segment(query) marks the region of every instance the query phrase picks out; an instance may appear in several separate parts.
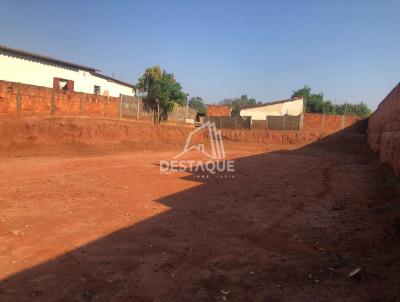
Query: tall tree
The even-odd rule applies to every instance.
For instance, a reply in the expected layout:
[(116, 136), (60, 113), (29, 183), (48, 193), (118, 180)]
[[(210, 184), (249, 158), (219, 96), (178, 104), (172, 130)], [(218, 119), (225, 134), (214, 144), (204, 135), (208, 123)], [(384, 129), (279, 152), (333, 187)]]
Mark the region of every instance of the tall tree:
[(174, 75), (163, 70), (158, 66), (154, 66), (146, 69), (142, 77), (140, 77), (137, 86), (136, 86), (139, 91), (145, 93), (144, 99), (148, 104), (154, 113), (154, 123), (158, 125), (161, 119), (161, 116), (166, 115), (171, 111), (172, 111), (175, 105), (184, 105), (186, 102), (186, 95), (182, 90), (181, 85), (175, 79)]
[(206, 106), (203, 99), (200, 97), (192, 97), (189, 101), (188, 105), (189, 105), (190, 108), (194, 109), (198, 112), (205, 114), (206, 114), (207, 110)]
[(299, 89), (295, 91), (293, 91), (292, 98), (295, 97), (302, 97), (305, 99), (306, 105), (306, 112), (320, 113), (324, 113), (324, 109), (325, 111), (327, 109), (324, 103), (323, 94), (321, 93), (315, 94), (311, 93), (311, 89), (309, 86), (305, 85), (304, 87)]
[(292, 95), (292, 99), (294, 97), (302, 97), (307, 100), (310, 97), (311, 93), (311, 88), (309, 86), (305, 85), (304, 87), (297, 90), (293, 91)]
[(362, 102), (357, 104), (343, 103), (345, 104), (334, 104), (328, 100), (324, 100), (324, 96), (322, 92), (320, 93), (312, 93), (311, 87), (305, 86), (297, 90), (293, 91), (292, 97), (303, 97), (306, 102), (306, 112), (313, 113), (333, 114), (348, 115), (355, 115), (363, 117), (368, 117), (371, 113), (371, 111), (366, 104)]
[(218, 104), (225, 105), (232, 107), (232, 116), (239, 115), (241, 109), (246, 107), (253, 106), (258, 105), (256, 104), (261, 104), (261, 102), (257, 102), (255, 98), (250, 98), (245, 94), (246, 95), (241, 95), (240, 98), (233, 98), (235, 99), (228, 98), (223, 100)]

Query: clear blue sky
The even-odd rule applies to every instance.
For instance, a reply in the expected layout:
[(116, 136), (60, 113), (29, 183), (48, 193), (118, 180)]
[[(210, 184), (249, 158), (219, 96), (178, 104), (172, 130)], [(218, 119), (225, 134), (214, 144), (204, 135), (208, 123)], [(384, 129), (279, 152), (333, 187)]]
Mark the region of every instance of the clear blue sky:
[(351, 101), (356, 102), (365, 101), (374, 109), (383, 98), (400, 80), (400, 1), (238, 1), (79, 1), (32, 1), (2, 0), (0, 6), (0, 44), (20, 48), (95, 67), (105, 73), (127, 81), (135, 83), (146, 67), (157, 64), (173, 74), (191, 96), (201, 96), (210, 103), (245, 94), (264, 102), (290, 96), (293, 89), (308, 85), (318, 92), (323, 91), (326, 97), (336, 102)]

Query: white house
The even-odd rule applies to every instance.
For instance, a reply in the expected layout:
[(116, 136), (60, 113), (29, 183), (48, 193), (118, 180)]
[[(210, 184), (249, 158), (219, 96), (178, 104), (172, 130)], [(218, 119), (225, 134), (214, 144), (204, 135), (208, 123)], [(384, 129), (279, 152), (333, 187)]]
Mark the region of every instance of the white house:
[(117, 97), (121, 94), (131, 96), (135, 95), (134, 85), (101, 74), (94, 68), (65, 61), (22, 50), (12, 48), (0, 45), (0, 80), (15, 82), (26, 84), (79, 92)]
[(252, 117), (252, 120), (265, 120), (267, 116), (279, 116), (290, 115), (297, 116), (303, 113), (304, 107), (304, 98), (293, 98), (289, 99), (272, 102), (250, 107), (243, 108), (240, 112), (240, 116), (248, 116)]

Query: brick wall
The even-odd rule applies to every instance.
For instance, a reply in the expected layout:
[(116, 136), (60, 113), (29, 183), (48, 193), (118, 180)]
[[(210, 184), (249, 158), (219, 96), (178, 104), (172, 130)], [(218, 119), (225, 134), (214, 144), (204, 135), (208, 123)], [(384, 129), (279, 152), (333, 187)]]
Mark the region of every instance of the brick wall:
[(79, 92), (65, 91), (43, 87), (3, 81), (0, 81), (0, 115), (20, 115), (24, 116), (31, 115), (51, 115), (76, 116), (81, 115), (97, 117), (102, 117), (117, 118), (119, 115), (119, 98), (103, 96), (98, 96)]
[(232, 108), (228, 106), (222, 105), (207, 105), (207, 115), (210, 116), (231, 116), (231, 114)]
[(389, 162), (398, 176), (400, 175), (400, 82), (384, 99), (379, 105), (376, 111), (372, 115), (369, 120), (368, 129), (368, 143), (371, 149), (379, 154), (380, 158), (383, 162)]
[(329, 115), (310, 113), (305, 113), (303, 121), (303, 131), (317, 131), (334, 132), (339, 131), (357, 123), (363, 119), (357, 116), (333, 115)]
[[(65, 116), (84, 116), (95, 117), (120, 118), (120, 107), (122, 110), (121, 117), (141, 120), (152, 121), (153, 115), (151, 110), (146, 109), (141, 99), (136, 97), (128, 96), (123, 96), (121, 107), (120, 105), (121, 99), (117, 97), (101, 96), (90, 94), (43, 87), (11, 82), (0, 81), (0, 116), (23, 116), (42, 115)], [(169, 113), (167, 122), (178, 124), (186, 124), (186, 118), (194, 120), (195, 116), (195, 110), (188, 108), (184, 107), (176, 107), (175, 110)], [(132, 104), (136, 105), (133, 111), (129, 113)], [(71, 88), (73, 83), (67, 83)], [(56, 84), (58, 79), (54, 79)]]
[[(0, 115), (12, 116), (21, 115), (21, 116), (38, 115), (73, 116), (85, 116), (96, 117), (119, 118), (119, 98), (82, 93), (42, 87), (11, 82), (0, 81)], [(306, 113), (303, 120), (303, 131), (323, 131), (329, 133), (338, 131), (355, 124), (361, 119), (358, 117), (350, 116), (326, 115)], [(231, 107), (227, 106), (213, 105), (208, 105), (208, 114), (211, 116), (230, 116), (231, 112)], [(185, 107), (182, 111), (187, 111)], [(151, 114), (146, 113), (151, 118)], [(145, 112), (141, 109), (140, 112)]]

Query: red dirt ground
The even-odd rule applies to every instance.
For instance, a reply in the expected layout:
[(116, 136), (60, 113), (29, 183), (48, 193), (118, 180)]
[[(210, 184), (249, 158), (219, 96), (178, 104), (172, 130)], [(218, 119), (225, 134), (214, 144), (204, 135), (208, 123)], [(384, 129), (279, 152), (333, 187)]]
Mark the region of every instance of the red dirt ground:
[[(235, 160), (235, 177), (203, 179), (186, 172), (163, 175), (159, 173), (159, 161), (172, 158), (181, 151), (181, 145), (163, 140), (150, 144), (137, 142), (131, 143), (85, 145), (74, 143), (63, 145), (28, 144), (7, 146), (0, 150), (0, 301), (269, 301), (400, 301), (399, 235), (393, 225), (399, 204), (394, 191), (385, 184), (387, 171), (366, 153), (363, 139), (358, 136), (344, 138), (336, 135), (306, 146), (225, 142), (227, 157)], [(352, 278), (347, 275), (359, 266), (362, 270)], [(345, 145), (350, 140), (358, 144)]]

